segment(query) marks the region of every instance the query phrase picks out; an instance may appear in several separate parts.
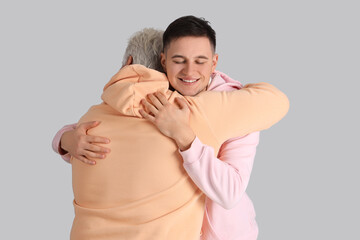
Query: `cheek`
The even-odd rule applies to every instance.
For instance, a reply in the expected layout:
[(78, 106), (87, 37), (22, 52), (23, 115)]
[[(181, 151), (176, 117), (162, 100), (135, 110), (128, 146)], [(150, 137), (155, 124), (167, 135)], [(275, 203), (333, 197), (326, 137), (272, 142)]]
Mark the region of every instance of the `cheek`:
[(169, 64), (167, 67), (167, 72), (168, 76), (175, 76), (181, 69), (179, 65), (173, 64)]
[(210, 77), (211, 73), (212, 75), (213, 70), (212, 65), (205, 65), (207, 66), (203, 66), (201, 69), (201, 72), (203, 76), (207, 78)]
[(172, 65), (173, 64), (169, 64), (167, 65), (167, 69), (166, 73), (168, 78), (168, 80), (172, 86), (173, 85), (177, 82), (176, 81), (175, 79), (177, 70), (176, 71), (176, 66)]

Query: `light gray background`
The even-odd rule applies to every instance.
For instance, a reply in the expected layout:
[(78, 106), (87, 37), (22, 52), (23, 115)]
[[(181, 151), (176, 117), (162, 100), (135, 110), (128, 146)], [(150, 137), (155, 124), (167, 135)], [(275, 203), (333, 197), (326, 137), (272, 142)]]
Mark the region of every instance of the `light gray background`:
[(103, 87), (120, 66), (127, 40), (132, 33), (145, 27), (164, 29), (172, 21), (181, 16), (190, 14), (207, 18), (217, 32), (219, 60), (218, 69), (244, 83), (268, 81), (287, 93), (291, 103), (290, 111), (282, 121), (270, 129), (262, 132), (248, 193), (255, 205), (260, 232), (259, 239), (359, 239), (359, 183), (359, 81), (360, 51), (359, 47), (360, 11), (358, 1), (308, 1), (191, 1), (0, 1), (1, 42), (0, 47), (1, 72), (1, 153), (0, 182), (1, 186), (0, 239), (68, 239), (73, 217), (71, 175), (71, 166), (60, 159), (51, 149), (51, 141), (54, 135), (64, 124), (76, 122), (87, 110), (89, 106), (99, 103)]

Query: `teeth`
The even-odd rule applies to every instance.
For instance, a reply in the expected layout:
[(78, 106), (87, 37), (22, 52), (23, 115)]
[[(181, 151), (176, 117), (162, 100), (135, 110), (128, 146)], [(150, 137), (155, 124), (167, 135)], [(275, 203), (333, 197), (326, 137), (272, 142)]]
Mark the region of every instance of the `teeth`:
[(192, 83), (197, 81), (197, 79), (193, 80), (188, 80), (180, 79), (183, 81), (188, 83)]

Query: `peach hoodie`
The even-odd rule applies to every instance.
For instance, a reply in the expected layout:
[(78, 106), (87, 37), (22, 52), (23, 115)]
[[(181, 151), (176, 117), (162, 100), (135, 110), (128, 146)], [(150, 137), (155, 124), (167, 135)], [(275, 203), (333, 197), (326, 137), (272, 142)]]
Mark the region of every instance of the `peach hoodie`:
[[(72, 159), (75, 217), (71, 233), (71, 240), (114, 239), (192, 239), (198, 240), (204, 213), (204, 195), (190, 179), (182, 166), (181, 157), (174, 142), (160, 133), (153, 124), (141, 118), (139, 112), (141, 99), (157, 89), (165, 94), (172, 103), (175, 97), (183, 97), (176, 92), (169, 91), (167, 78), (164, 74), (138, 65), (130, 65), (120, 70), (104, 88), (102, 98), (104, 102), (93, 107), (80, 119), (79, 123), (96, 120), (103, 122), (98, 127), (89, 130), (89, 134), (109, 137), (112, 143), (105, 145), (113, 150), (107, 157), (106, 161), (98, 161), (97, 165), (91, 166)], [(192, 111), (190, 123), (199, 139), (205, 144), (212, 147), (216, 156), (222, 143), (230, 138), (265, 129), (279, 121), (287, 113), (289, 105), (287, 97), (280, 91), (268, 83), (248, 84), (241, 90), (230, 92), (204, 92), (195, 97), (185, 97)]]

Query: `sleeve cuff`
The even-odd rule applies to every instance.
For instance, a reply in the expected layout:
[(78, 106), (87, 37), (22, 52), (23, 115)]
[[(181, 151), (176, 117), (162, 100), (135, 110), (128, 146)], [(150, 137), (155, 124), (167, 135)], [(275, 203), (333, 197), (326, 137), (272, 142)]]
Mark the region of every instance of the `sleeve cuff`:
[(198, 138), (197, 136), (196, 136), (189, 149), (182, 151), (178, 150), (182, 157), (184, 162), (184, 164), (191, 164), (197, 161), (201, 158), (203, 154), (203, 150), (204, 146)]
[(64, 155), (61, 155), (62, 159), (67, 162), (70, 163), (70, 161), (71, 157), (69, 153), (68, 153)]
[(65, 131), (66, 132), (72, 130), (76, 128), (76, 123), (74, 124), (72, 124), (64, 126), (64, 127), (57, 132), (53, 139), (52, 143), (52, 147), (55, 153), (56, 153), (60, 154), (63, 159), (68, 162), (70, 162), (70, 155), (66, 153), (64, 153), (60, 147), (60, 143), (61, 137)]

